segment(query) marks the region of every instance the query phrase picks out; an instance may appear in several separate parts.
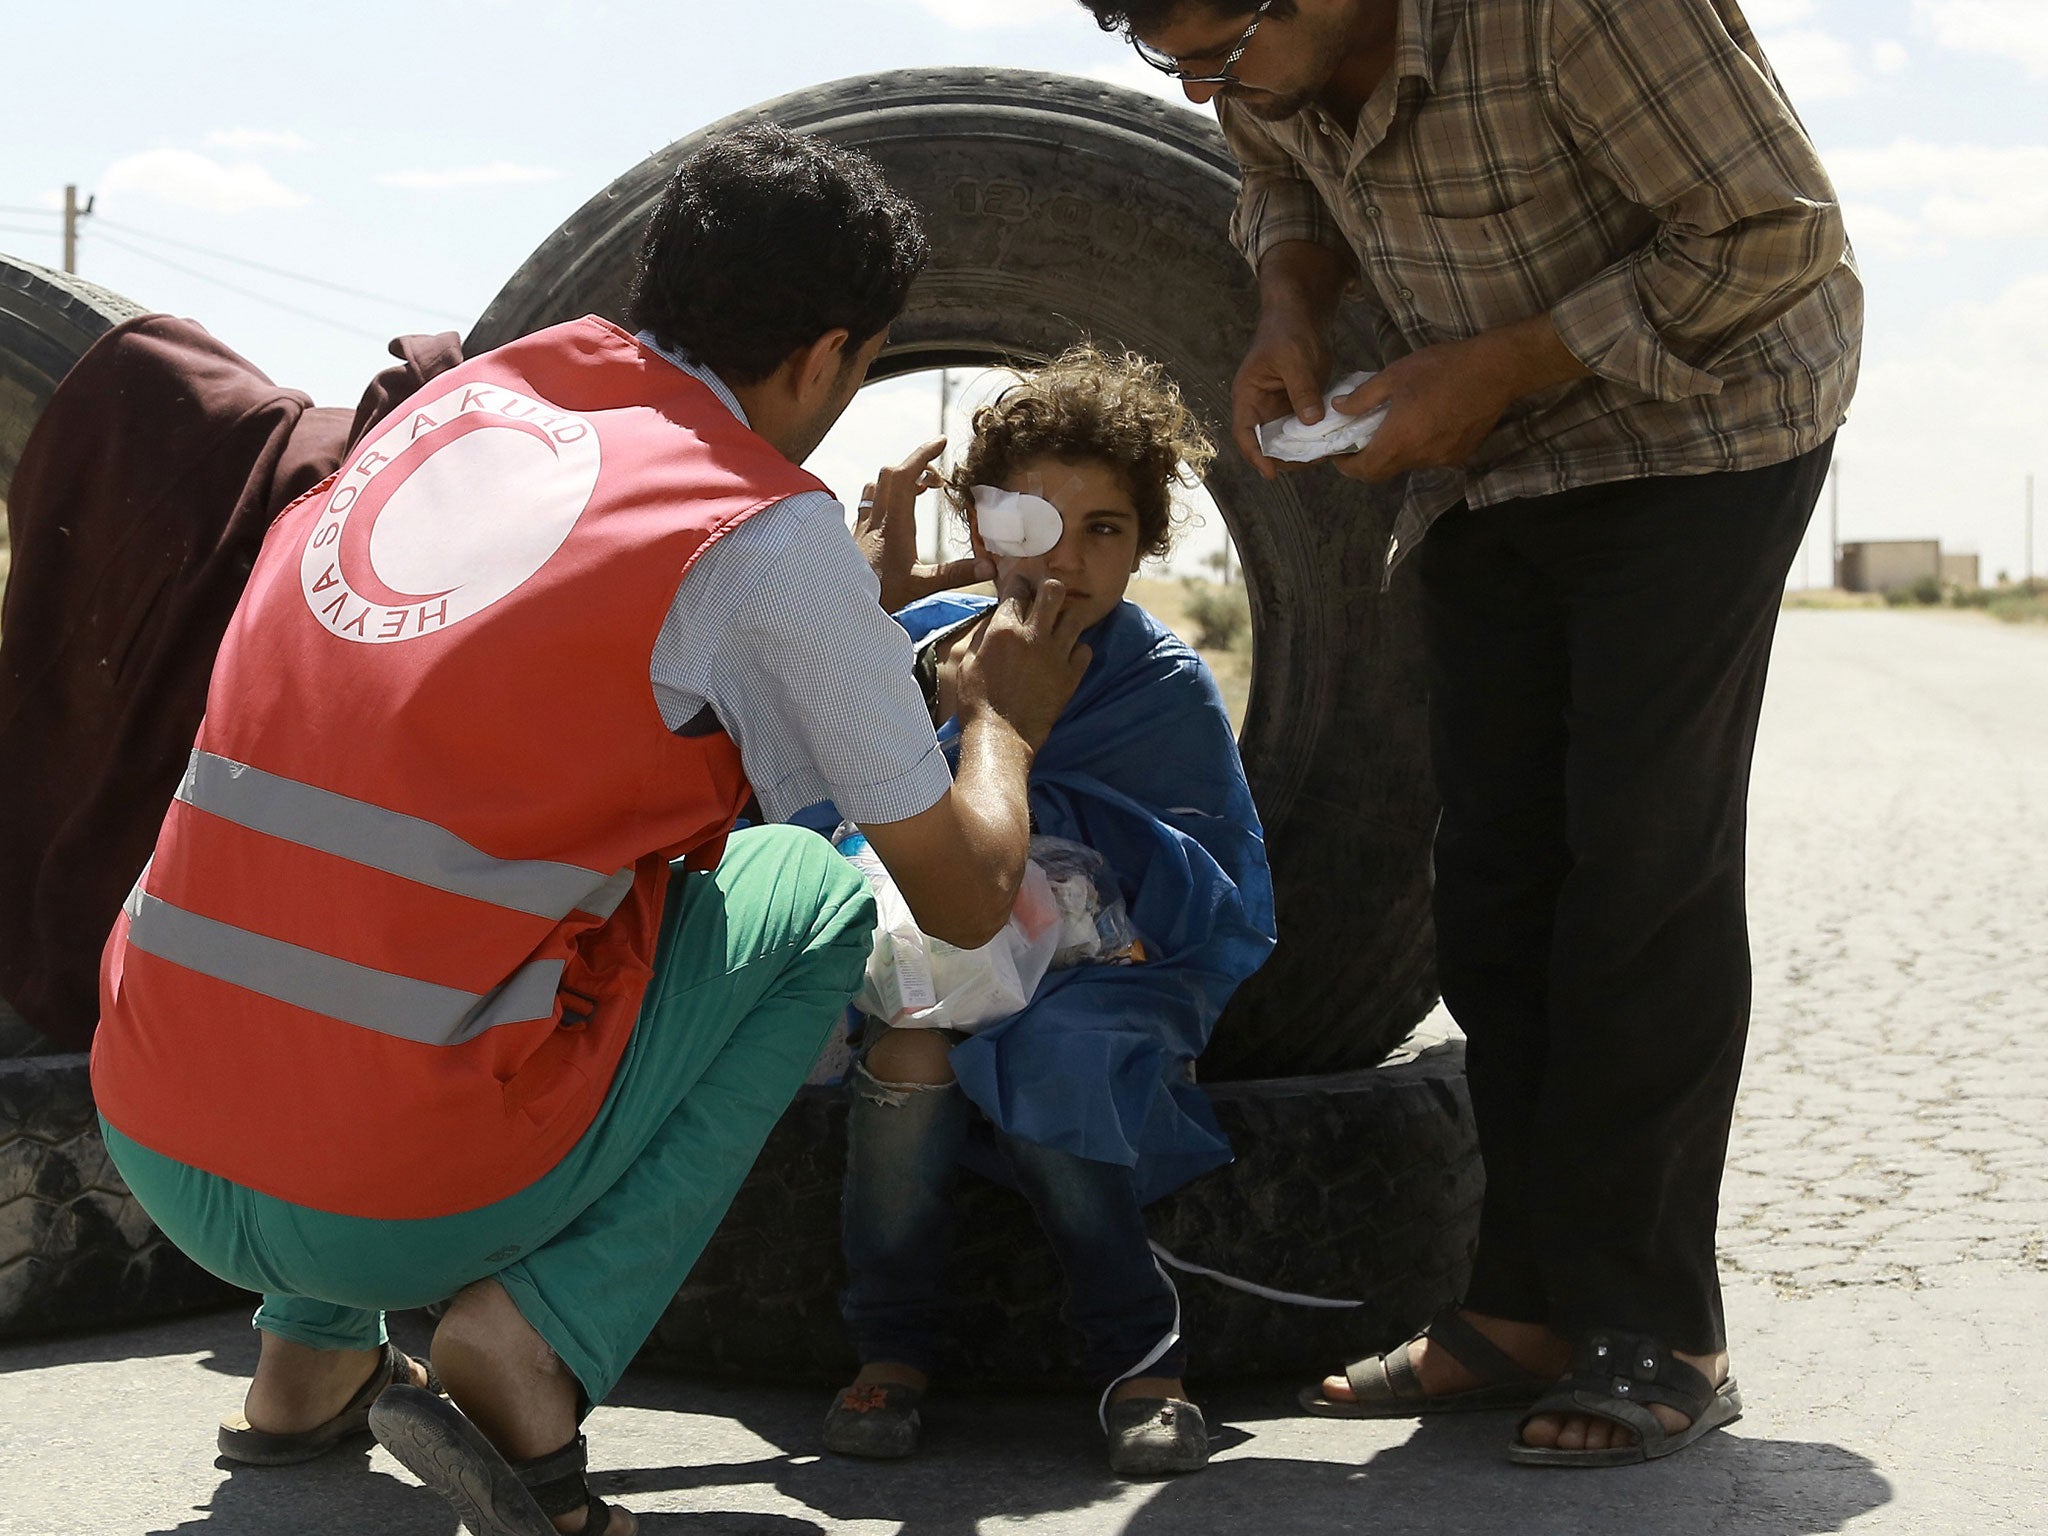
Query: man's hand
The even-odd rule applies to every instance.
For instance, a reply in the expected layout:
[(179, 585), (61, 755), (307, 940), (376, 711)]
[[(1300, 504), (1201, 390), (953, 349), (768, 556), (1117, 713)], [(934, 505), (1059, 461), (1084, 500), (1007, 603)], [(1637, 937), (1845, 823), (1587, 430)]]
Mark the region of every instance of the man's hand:
[(1293, 413), (1311, 425), (1322, 416), (1322, 397), (1332, 372), (1333, 356), (1322, 327), (1300, 308), (1262, 306), (1260, 322), (1234, 380), (1232, 393), (1233, 437), (1245, 457), (1266, 479), (1301, 466), (1271, 460), (1260, 450), (1257, 427)]
[(1538, 316), (1467, 339), (1437, 344), (1395, 361), (1335, 404), (1337, 410), (1362, 416), (1386, 404), (1387, 417), (1365, 449), (1330, 461), (1342, 475), (1376, 484), (1411, 470), (1462, 466), (1471, 458), (1513, 402), (1552, 385), (1587, 376), (1589, 372), (1563, 344), (1547, 316)]
[(918, 564), (915, 504), (920, 492), (938, 488), (942, 482), (932, 466), (947, 444), (944, 437), (924, 444), (896, 466), (878, 470), (877, 479), (865, 487), (857, 510), (854, 535), (863, 555), (880, 582), (882, 607), (890, 613), (933, 593), (972, 584), (993, 576), (993, 565), (971, 556), (937, 565)]
[(992, 716), (1006, 723), (1033, 753), (1041, 747), (1092, 661), (1092, 649), (1078, 641), (1082, 618), (1080, 609), (1066, 606), (1064, 586), (1052, 578), (1040, 583), (1035, 592), (1021, 576), (1011, 576), (997, 606), (960, 658), (957, 679), (963, 732), (972, 729), (977, 716)]
[(1255, 334), (1233, 382), (1232, 421), (1234, 439), (1249, 462), (1267, 479), (1300, 466), (1281, 464), (1266, 457), (1258, 447), (1257, 426), (1294, 413), (1310, 424), (1322, 417), (1322, 398), (1334, 366), (1327, 335), (1352, 267), (1343, 255), (1311, 241), (1285, 241), (1269, 249), (1259, 262), (1260, 316)]

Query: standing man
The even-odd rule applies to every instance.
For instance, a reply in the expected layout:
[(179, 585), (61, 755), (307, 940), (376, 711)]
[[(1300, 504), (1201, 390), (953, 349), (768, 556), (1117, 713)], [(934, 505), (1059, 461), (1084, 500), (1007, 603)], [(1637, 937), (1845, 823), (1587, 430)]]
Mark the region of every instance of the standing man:
[(1361, 1417), (1530, 1404), (1509, 1455), (1529, 1463), (1602, 1465), (1663, 1455), (1736, 1416), (1714, 1255), (1717, 1197), (1750, 1007), (1743, 851), (1747, 781), (1775, 616), (1857, 374), (1862, 295), (1831, 184), (1734, 0), (1082, 0), (1218, 116), (1244, 174), (1234, 236), (1259, 275), (1260, 322), (1235, 386), (1235, 436), (1266, 475), (1253, 428), (1290, 412), (1320, 420), (1336, 309), (1348, 297), (1370, 321), (1380, 372), (1335, 408), (1389, 413), (1373, 441), (1336, 467), (1361, 481), (1406, 480), (1387, 560), (1417, 559), (1431, 688), (1432, 752), (1444, 810), (1435, 845), (1435, 914), (1443, 995), (1463, 1029), (1488, 1186), (1471, 1288), (1418, 1338), (1304, 1395), (1313, 1410)]
[[(962, 674), (966, 736), (955, 784), (914, 679), (909, 649), (829, 492), (800, 467), (854, 395), (926, 257), (917, 215), (862, 156), (762, 125), (712, 143), (678, 169), (649, 224), (628, 332), (591, 316), (526, 337), (438, 376), (276, 523), (222, 644), (189, 772), (106, 950), (92, 1077), (110, 1152), (145, 1209), (205, 1267), (263, 1295), (261, 1358), (242, 1414), (221, 1427), (225, 1456), (270, 1464), (308, 1459), (369, 1427), (482, 1536), (632, 1536), (634, 1518), (588, 1495), (580, 1421), (609, 1391), (695, 1260), (860, 980), (874, 917), (864, 881), (820, 837), (776, 826), (728, 835), (751, 790), (770, 820), (830, 797), (861, 824), (927, 932), (977, 946), (1006, 921), (1029, 849), (1028, 767), (1089, 661), (1057, 582), (1013, 590)], [(454, 1296), (432, 1352), (453, 1406), (385, 1338), (382, 1313)]]

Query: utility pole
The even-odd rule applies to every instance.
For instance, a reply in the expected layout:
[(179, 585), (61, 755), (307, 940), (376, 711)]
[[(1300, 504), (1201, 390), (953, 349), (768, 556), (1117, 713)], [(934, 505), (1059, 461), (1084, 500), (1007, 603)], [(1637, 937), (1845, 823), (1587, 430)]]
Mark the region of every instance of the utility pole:
[(1841, 548), (1839, 538), (1839, 496), (1841, 463), (1837, 460), (1831, 463), (1829, 479), (1830, 489), (1830, 587), (1838, 590), (1841, 586)]
[(2026, 580), (2030, 585), (2034, 578), (2034, 474), (2030, 471), (2026, 477), (2025, 510), (2025, 560)]
[(97, 195), (89, 196), (82, 208), (78, 202), (78, 187), (74, 184), (67, 184), (64, 190), (63, 271), (68, 274), (77, 275), (77, 250), (79, 223), (92, 213)]

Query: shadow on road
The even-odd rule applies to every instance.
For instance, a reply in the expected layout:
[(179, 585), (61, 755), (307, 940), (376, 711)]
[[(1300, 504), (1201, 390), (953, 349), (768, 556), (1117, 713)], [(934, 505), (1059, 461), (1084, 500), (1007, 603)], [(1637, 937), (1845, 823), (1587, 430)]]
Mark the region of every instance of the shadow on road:
[[(194, 1507), (192, 1519), (153, 1529), (148, 1536), (364, 1536), (463, 1536), (451, 1508), (412, 1482), (372, 1469), (367, 1438), (361, 1445), (301, 1466), (273, 1468), (240, 1467), (221, 1459), (214, 1462), (223, 1475), (208, 1504)], [(211, 1424), (176, 1427), (193, 1435), (195, 1457), (211, 1438)]]
[(254, 1305), (192, 1315), (111, 1332), (85, 1332), (0, 1344), (0, 1375), (218, 1349), (224, 1340), (238, 1340), (238, 1335), (247, 1335), (247, 1361), (238, 1366), (228, 1359), (220, 1367), (225, 1373), (247, 1375), (254, 1368), (256, 1342), (245, 1325)]
[[(991, 1518), (1050, 1517), (1049, 1527), (1137, 1536), (1240, 1536), (1247, 1531), (1354, 1533), (1366, 1526), (1386, 1536), (1642, 1536), (1714, 1531), (1742, 1536), (1820, 1536), (1890, 1502), (1893, 1490), (1868, 1458), (1839, 1446), (1718, 1434), (1668, 1462), (1588, 1476), (1511, 1466), (1502, 1455), (1514, 1416), (1501, 1414), (1421, 1421), (1403, 1442), (1356, 1462), (1314, 1457), (1315, 1431), (1260, 1388), (1210, 1393), (1213, 1445), (1222, 1458), (1201, 1476), (1133, 1487), (1109, 1477), (1088, 1401), (1071, 1397), (940, 1398), (930, 1418), (926, 1448), (913, 1464), (864, 1464), (818, 1454), (817, 1431), (828, 1395), (725, 1388), (644, 1378), (629, 1380), (626, 1397), (639, 1406), (729, 1418), (785, 1453), (737, 1464), (640, 1468), (614, 1475), (618, 1492), (769, 1487), (828, 1521), (893, 1521), (902, 1536), (972, 1536)], [(754, 1531), (735, 1516), (651, 1516), (647, 1531)], [(757, 1528), (797, 1535), (802, 1522)], [(1242, 1453), (1273, 1441), (1273, 1456)]]
[[(642, 1513), (645, 1536), (825, 1536), (844, 1522), (875, 1522), (904, 1536), (970, 1536), (1025, 1517), (1049, 1532), (1113, 1536), (1351, 1536), (1362, 1529), (1384, 1536), (1822, 1536), (1890, 1502), (1892, 1487), (1865, 1456), (1836, 1445), (1715, 1434), (1676, 1458), (1648, 1466), (1584, 1474), (1512, 1467), (1502, 1458), (1512, 1414), (1461, 1416), (1375, 1429), (1383, 1447), (1354, 1460), (1319, 1448), (1360, 1445), (1358, 1427), (1299, 1419), (1282, 1393), (1254, 1386), (1205, 1393), (1218, 1460), (1201, 1476), (1137, 1486), (1109, 1476), (1090, 1400), (1080, 1396), (939, 1396), (930, 1411), (926, 1447), (912, 1463), (861, 1463), (819, 1454), (817, 1435), (828, 1392), (699, 1383), (634, 1373), (612, 1401), (627, 1414), (594, 1426), (595, 1490), (643, 1511), (648, 1502), (687, 1502), (697, 1509)], [(407, 1481), (372, 1466), (365, 1448), (292, 1469), (230, 1469), (193, 1517), (151, 1536), (361, 1536), (460, 1536), (447, 1506)], [(200, 1455), (212, 1425), (185, 1428)], [(769, 1491), (794, 1508), (760, 1512)]]
[(1514, 1423), (1512, 1414), (1420, 1421), (1407, 1440), (1354, 1465), (1302, 1457), (1237, 1456), (1214, 1465), (1199, 1481), (1166, 1485), (1122, 1527), (1122, 1536), (1173, 1536), (1278, 1528), (1297, 1536), (1370, 1530), (1383, 1536), (1681, 1536), (1710, 1532), (1744, 1536), (1812, 1536), (1835, 1531), (1891, 1500), (1891, 1486), (1867, 1458), (1839, 1446), (1715, 1435), (1670, 1462), (1590, 1473), (1515, 1467), (1502, 1454)]

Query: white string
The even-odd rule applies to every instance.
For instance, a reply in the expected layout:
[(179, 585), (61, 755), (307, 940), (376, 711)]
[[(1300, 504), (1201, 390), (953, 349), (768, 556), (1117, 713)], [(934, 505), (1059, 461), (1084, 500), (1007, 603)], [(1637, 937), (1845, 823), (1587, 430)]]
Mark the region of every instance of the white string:
[[(1171, 1278), (1155, 1259), (1155, 1268), (1173, 1296), (1175, 1309), (1173, 1322), (1169, 1330), (1139, 1362), (1114, 1380), (1103, 1391), (1098, 1407), (1098, 1417), (1103, 1433), (1107, 1434), (1107, 1409), (1112, 1391), (1123, 1382), (1143, 1375), (1179, 1342), (1182, 1336), (1182, 1311), (1178, 1291)], [(1155, 1243), (1151, 1245), (1156, 1253), (1164, 1251)]]
[(1149, 1246), (1158, 1260), (1180, 1271), (1204, 1277), (1230, 1288), (1266, 1299), (1290, 1305), (1327, 1309), (1348, 1309), (1365, 1305), (1362, 1300), (1324, 1298), (1275, 1289), (1180, 1259), (1154, 1240)]

